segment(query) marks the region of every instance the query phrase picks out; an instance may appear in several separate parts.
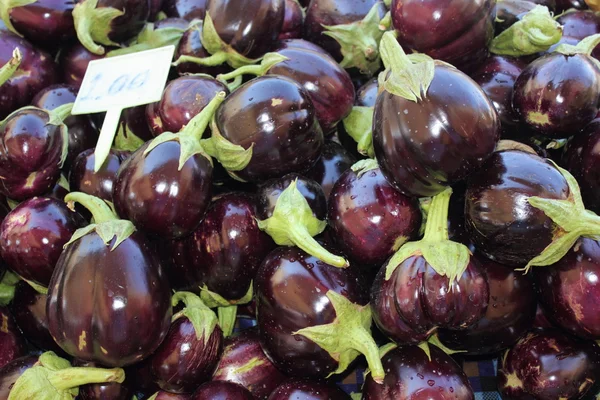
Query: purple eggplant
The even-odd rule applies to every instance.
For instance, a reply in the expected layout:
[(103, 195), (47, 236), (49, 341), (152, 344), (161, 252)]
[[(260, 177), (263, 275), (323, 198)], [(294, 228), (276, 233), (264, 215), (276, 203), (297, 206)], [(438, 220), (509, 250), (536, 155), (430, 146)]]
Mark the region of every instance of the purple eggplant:
[(64, 245), (69, 241), (76, 230), (84, 226), (84, 219), (77, 213), (70, 210), (64, 202), (53, 198), (37, 197), (21, 203), (5, 217), (0, 227), (0, 251), (3, 259), (12, 270), (25, 279), (46, 287), (49, 283), (56, 264), (61, 254)]
[(332, 188), (345, 171), (347, 171), (356, 161), (355, 157), (340, 144), (331, 140), (326, 140), (323, 149), (321, 156), (314, 166), (303, 175), (316, 181), (322, 188), (326, 198), (329, 198)]
[[(117, 382), (103, 383), (83, 385), (79, 388), (79, 394), (80, 400), (131, 400), (132, 395), (128, 380), (121, 383)], [(74, 367), (98, 367), (93, 363), (75, 359), (73, 363)]]
[[(385, 81), (379, 83), (385, 91), (377, 98), (373, 120), (373, 143), (376, 157), (383, 173), (390, 183), (405, 194), (415, 196), (431, 196), (441, 192), (449, 185), (459, 182), (478, 169), (493, 152), (500, 135), (500, 122), (494, 106), (477, 84), (464, 74), (445, 63), (437, 63), (423, 54), (414, 59), (405, 55), (391, 32), (384, 34), (381, 45), (384, 56), (383, 62), (392, 69)], [(404, 71), (398, 70), (400, 63), (415, 73), (415, 79), (407, 79)], [(472, 4), (481, 4), (480, 0)], [(404, 4), (414, 4), (410, 1)]]
[(435, 346), (429, 344), (427, 354), (421, 346), (410, 345), (401, 347), (387, 347), (383, 352), (382, 363), (386, 371), (386, 375), (383, 384), (378, 384), (369, 373), (366, 377), (363, 389), (362, 400), (392, 400), (401, 399), (420, 400), (441, 399), (474, 400), (474, 394), (468, 379), (460, 367), (451, 357)]
[(547, 313), (540, 304), (538, 301), (538, 303), (535, 316), (535, 320), (533, 322), (533, 328), (535, 329), (542, 328), (540, 329), (556, 328), (553, 322), (551, 322), (549, 317), (548, 317)]
[(339, 387), (334, 384), (324, 382), (307, 380), (307, 379), (292, 378), (285, 381), (274, 390), (268, 398), (268, 400), (294, 400), (299, 399), (322, 400), (349, 400), (352, 398)]
[(64, 201), (80, 203), (92, 213), (95, 223), (76, 232), (62, 253), (54, 272), (48, 293), (47, 314), (50, 333), (65, 352), (80, 359), (110, 366), (130, 365), (147, 357), (156, 350), (168, 332), (171, 317), (170, 288), (158, 257), (143, 234), (137, 231), (130, 221), (118, 219), (114, 212), (104, 201), (79, 192), (69, 194)]
[[(183, 56), (193, 57), (194, 59), (201, 58), (205, 58), (211, 56), (204, 47), (202, 40), (203, 22), (200, 20), (195, 20), (190, 23), (188, 28), (184, 33), (179, 42), (174, 58), (176, 60)], [(176, 68), (179, 75), (203, 73), (213, 76), (223, 73), (231, 72), (231, 67), (226, 64), (214, 66), (203, 65), (193, 62), (185, 62), (181, 61), (176, 63)]]
[(120, 151), (111, 149), (105, 161), (97, 172), (94, 172), (95, 158), (94, 149), (88, 149), (77, 156), (72, 164), (69, 179), (70, 189), (75, 192), (82, 192), (99, 198), (106, 201), (112, 201), (113, 189), (117, 176), (118, 171), (122, 163), (130, 156), (129, 152)]
[(189, 400), (191, 395), (187, 394), (177, 394), (164, 391), (161, 391), (156, 393), (155, 394), (156, 397), (151, 397), (152, 400)]
[(207, 0), (165, 0), (162, 9), (169, 18), (181, 18), (190, 21), (197, 19), (201, 20), (205, 17)]
[(352, 263), (376, 270), (406, 242), (417, 238), (421, 224), (421, 211), (417, 201), (402, 194), (392, 187), (385, 179), (375, 160), (369, 159), (357, 163), (344, 173), (335, 185), (329, 200), (328, 218), (335, 244), (346, 254)]
[(514, 400), (527, 400), (531, 399), (548, 400), (560, 399), (573, 400), (582, 399), (590, 390), (598, 380), (600, 376), (600, 348), (592, 342), (583, 342), (572, 339), (557, 331), (550, 330), (539, 332), (531, 333), (524, 337), (512, 348), (506, 351), (501, 360), (498, 371), (498, 387), (503, 399)]
[(5, 366), (14, 360), (26, 355), (26, 347), (24, 339), (21, 333), (8, 309), (4, 307), (0, 307), (0, 372), (4, 366)]
[(307, 50), (316, 52), (331, 57), (329, 53), (321, 47), (313, 43), (303, 39), (283, 39), (285, 40), (280, 40), (276, 47), (276, 51), (279, 51), (289, 49)]
[(153, 139), (155, 135), (153, 133), (147, 121), (146, 114), (146, 105), (141, 105), (123, 110), (119, 123), (115, 138), (114, 145), (116, 149), (120, 150), (133, 152), (139, 149), (145, 142)]
[(600, 33), (600, 16), (594, 12), (589, 10), (571, 10), (560, 15), (555, 19), (559, 24), (563, 26), (563, 36), (566, 37), (576, 39), (579, 41), (584, 39), (589, 36)]
[(212, 378), (213, 381), (227, 381), (239, 384), (243, 386), (252, 393), (253, 396), (258, 399), (266, 399), (275, 388), (285, 380), (285, 376), (278, 370), (265, 354), (261, 347), (258, 332), (256, 328), (251, 328), (241, 332), (237, 335), (227, 338), (224, 343), (224, 350), (216, 370)]
[(483, 270), (466, 246), (448, 239), (448, 210), (452, 189), (448, 189), (433, 198), (429, 207), (424, 237), (419, 241), (405, 243), (379, 270), (371, 289), (371, 299), (374, 320), (381, 331), (395, 342), (416, 344), (427, 339), (440, 327), (455, 330), (465, 329), (473, 325), (485, 315), (489, 297), (489, 287)]
[(304, 24), (304, 12), (298, 0), (285, 0), (285, 15), (281, 31), (278, 37), (279, 40), (301, 38), (303, 34)]
[(550, 317), (557, 325), (572, 334), (585, 339), (600, 340), (600, 305), (597, 300), (600, 292), (600, 244), (597, 240), (582, 238), (575, 245), (561, 260), (549, 267), (535, 269), (535, 276), (536, 286), (540, 303), (547, 310)]
[(27, 370), (33, 367), (38, 362), (38, 356), (34, 355), (28, 355), (15, 359), (0, 369), (0, 400), (8, 400), (10, 391), (20, 376)]
[(238, 384), (222, 381), (215, 381), (206, 383), (199, 387), (197, 391), (189, 397), (189, 400), (253, 400), (255, 399), (248, 390)]
[(585, 0), (556, 0), (556, 7), (555, 11), (558, 13), (561, 13), (570, 9), (574, 9), (581, 10), (587, 9), (587, 6)]
[(62, 74), (62, 79), (64, 83), (73, 87), (78, 90), (83, 80), (89, 62), (104, 58), (104, 55), (97, 55), (89, 51), (81, 44), (77, 43), (71, 47), (61, 50), (59, 65), (60, 63)]
[(377, 98), (379, 94), (379, 85), (377, 79), (371, 79), (358, 88), (353, 108), (349, 115), (343, 120), (343, 124), (338, 125), (338, 137), (342, 145), (358, 158), (361, 159), (367, 156), (373, 159), (374, 155), (372, 131), (373, 113)]
[(494, 35), (493, 25), (495, 16), (494, 10), (496, 1), (490, 0), (438, 0), (425, 2), (418, 0), (392, 0), (391, 7), (392, 22), (398, 34), (398, 40), (402, 46), (417, 52), (424, 53), (430, 56), (447, 62), (462, 70), (469, 70), (475, 68), (487, 57), (489, 45)]
[(371, 309), (368, 303), (368, 290), (363, 283), (359, 272), (354, 268), (337, 268), (327, 264), (295, 247), (280, 247), (272, 252), (265, 258), (255, 281), (257, 317), (261, 343), (266, 354), (282, 372), (294, 376), (324, 378), (332, 374), (344, 372), (359, 354), (364, 354), (376, 381), (381, 382), (384, 376), (376, 345), (370, 333), (371, 321)]
[(191, 393), (203, 383), (209, 381), (216, 367), (223, 348), (223, 334), (217, 323), (217, 316), (202, 301), (198, 296), (190, 292), (178, 292), (173, 295), (172, 302), (173, 306), (177, 306), (180, 302), (184, 303), (184, 308), (174, 315), (170, 330), (165, 339), (151, 358), (152, 370), (158, 385), (164, 390), (175, 393)]

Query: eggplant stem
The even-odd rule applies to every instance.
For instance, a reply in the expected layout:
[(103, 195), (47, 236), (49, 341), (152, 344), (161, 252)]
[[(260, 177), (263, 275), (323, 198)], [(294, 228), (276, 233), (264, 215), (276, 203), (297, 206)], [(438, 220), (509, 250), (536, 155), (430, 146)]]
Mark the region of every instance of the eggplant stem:
[(349, 335), (350, 339), (350, 343), (353, 348), (365, 356), (369, 368), (373, 379), (377, 384), (382, 384), (385, 376), (385, 372), (381, 361), (379, 348), (377, 346), (370, 332), (367, 331), (363, 326), (354, 328)]
[(112, 369), (73, 367), (55, 371), (53, 371), (48, 374), (48, 379), (52, 386), (60, 391), (78, 387), (82, 385), (97, 383), (106, 383), (113, 382), (122, 383), (125, 378), (124, 370), (120, 368)]
[(228, 57), (228, 52), (220, 51), (210, 56), (203, 58), (185, 55), (180, 56), (172, 65), (177, 66), (183, 63), (188, 62), (206, 66), (217, 66), (221, 65), (227, 61)]
[(64, 198), (65, 202), (70, 203), (72, 202), (81, 204), (85, 208), (90, 211), (94, 219), (95, 224), (99, 224), (111, 221), (118, 220), (118, 216), (116, 214), (104, 200), (81, 192), (71, 192)]
[(450, 199), (452, 195), (452, 188), (448, 188), (441, 193), (433, 197), (428, 209), (427, 222), (423, 239), (423, 241), (429, 241), (433, 242), (446, 241), (449, 239), (448, 228), (448, 211)]
[(22, 61), (22, 56), (21, 52), (19, 48), (15, 48), (13, 52), (13, 56), (5, 65), (0, 68), (0, 86), (2, 86), (5, 82), (9, 80), (18, 69)]
[(228, 337), (232, 335), (234, 330), (237, 314), (238, 305), (231, 305), (231, 306), (219, 307), (217, 309), (219, 324), (223, 333), (223, 337)]
[(340, 268), (345, 268), (349, 266), (349, 262), (342, 257), (334, 255), (326, 249), (312, 237), (304, 225), (296, 224), (290, 224), (288, 234), (291, 241), (298, 247), (307, 253), (330, 265)]

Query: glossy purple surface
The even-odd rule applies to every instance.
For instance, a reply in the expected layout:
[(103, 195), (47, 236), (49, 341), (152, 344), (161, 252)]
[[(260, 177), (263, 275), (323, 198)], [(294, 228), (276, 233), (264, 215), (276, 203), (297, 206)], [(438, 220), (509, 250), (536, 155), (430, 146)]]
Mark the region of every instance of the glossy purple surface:
[(331, 140), (326, 140), (323, 149), (321, 156), (312, 168), (307, 171), (304, 175), (320, 184), (327, 199), (328, 198), (335, 184), (345, 171), (349, 169), (356, 161), (355, 157), (340, 144)]
[[(26, 347), (24, 339), (10, 312), (7, 308), (0, 306), (0, 370), (9, 363), (18, 358), (26, 355)], [(2, 380), (0, 372), (0, 382)]]
[(111, 21), (108, 37), (112, 42), (121, 43), (126, 41), (137, 35), (143, 28), (146, 21), (150, 15), (150, 5), (148, 0), (98, 0), (97, 8), (110, 7), (122, 11), (124, 14), (116, 18)]
[(195, 393), (190, 396), (189, 400), (254, 400), (254, 397), (246, 389), (239, 385), (233, 383), (220, 381), (204, 383)]
[(0, 369), (0, 400), (8, 400), (9, 393), (14, 384), (17, 380), (25, 371), (33, 366), (38, 360), (38, 356), (34, 355), (29, 356), (25, 356), (14, 360), (10, 363)]
[(335, 384), (296, 378), (292, 378), (285, 381), (274, 390), (268, 398), (268, 400), (295, 400), (299, 399), (308, 400), (351, 400), (350, 396)]
[(78, 90), (82, 83), (85, 72), (90, 61), (92, 61), (104, 58), (104, 55), (97, 55), (90, 52), (82, 44), (76, 43), (72, 47), (61, 50), (60, 61), (59, 61), (62, 73), (62, 81)]
[[(185, 55), (203, 58), (210, 56), (210, 53), (205, 50), (201, 40), (203, 22), (196, 20), (197, 21), (185, 31), (178, 45), (174, 58), (176, 61), (180, 56)], [(214, 76), (231, 71), (231, 67), (226, 64), (213, 67), (205, 66), (190, 62), (180, 63), (176, 68), (179, 75), (199, 73), (205, 73)]]
[(73, 9), (76, 3), (76, 0), (38, 0), (30, 4), (19, 7), (12, 8), (9, 15), (12, 23), (16, 30), (34, 43), (38, 43), (51, 48), (56, 47), (76, 37), (72, 14)]
[(206, 6), (207, 0), (165, 0), (163, 4), (162, 9), (168, 17), (182, 18), (191, 21), (195, 19), (203, 19), (206, 12)]
[[(83, 400), (131, 400), (132, 392), (128, 384), (128, 379), (124, 383), (120, 384), (119, 383), (95, 384), (84, 385), (79, 387), (79, 397)], [(74, 367), (102, 367), (93, 363), (75, 359), (72, 363)]]
[(304, 20), (303, 9), (297, 0), (285, 0), (285, 9), (284, 20), (281, 31), (278, 37), (279, 40), (297, 38), (301, 38), (303, 33)]

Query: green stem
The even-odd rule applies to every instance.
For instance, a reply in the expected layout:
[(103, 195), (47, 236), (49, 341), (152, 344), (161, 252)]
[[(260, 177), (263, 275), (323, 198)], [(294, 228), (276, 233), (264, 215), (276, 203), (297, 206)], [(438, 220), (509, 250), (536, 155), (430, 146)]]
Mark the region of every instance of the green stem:
[(12, 77), (15, 72), (16, 72), (20, 65), (22, 60), (22, 56), (19, 48), (15, 48), (13, 52), (13, 56), (5, 65), (0, 68), (0, 86), (1, 86)]
[(192, 323), (198, 340), (203, 339), (204, 343), (207, 343), (214, 330), (218, 322), (217, 317), (213, 311), (203, 302), (199, 296), (191, 292), (176, 292), (172, 298), (172, 304), (175, 308), (179, 302), (183, 302), (186, 306), (181, 311), (173, 316), (172, 321), (185, 317)]
[(180, 133), (180, 136), (188, 136), (197, 140), (200, 141), (205, 131), (219, 107), (226, 97), (226, 93), (224, 91), (220, 91), (215, 96), (202, 111), (192, 118)]
[(290, 223), (288, 234), (292, 242), (298, 247), (307, 253), (330, 265), (340, 268), (344, 268), (349, 266), (349, 262), (342, 257), (337, 256), (328, 251), (312, 237), (306, 227), (302, 224), (294, 223)]
[(593, 51), (600, 43), (600, 34), (596, 34), (587, 37), (581, 40), (577, 45), (561, 44), (556, 48), (555, 52), (566, 55), (583, 54), (590, 56)]
[(370, 332), (368, 332), (363, 326), (356, 326), (349, 335), (350, 339), (350, 345), (360, 353), (364, 355), (367, 361), (373, 380), (378, 383), (382, 383), (385, 376), (385, 372), (381, 360), (380, 352)]
[(221, 307), (217, 308), (219, 324), (225, 338), (231, 336), (234, 330), (237, 314), (238, 306), (234, 305), (229, 306)]
[[(176, 292), (172, 297), (171, 301), (173, 307), (177, 306), (180, 302), (184, 303), (186, 308), (204, 308), (209, 309), (202, 301), (199, 296), (193, 293), (189, 292)], [(176, 319), (174, 314), (172, 321)]]
[(220, 51), (210, 56), (203, 58), (185, 55), (180, 56), (172, 65), (177, 66), (183, 63), (188, 62), (206, 66), (217, 66), (221, 65), (227, 61), (228, 57), (228, 52)]
[(448, 210), (452, 193), (452, 188), (448, 188), (432, 198), (431, 204), (429, 206), (428, 211), (427, 222), (423, 239), (423, 241), (437, 242), (441, 241), (445, 241), (449, 239), (448, 228)]
[(67, 103), (69, 104), (64, 104), (50, 111), (52, 115), (53, 119), (55, 119), (61, 123), (67, 118), (70, 116), (74, 105), (74, 103)]
[(96, 224), (100, 224), (106, 222), (118, 220), (118, 217), (105, 201), (99, 198), (80, 192), (71, 192), (65, 198), (65, 202), (70, 203), (79, 203), (89, 211), (90, 211)]
[(600, 217), (594, 213), (587, 210), (582, 214), (581, 219), (580, 236), (589, 237), (595, 237), (600, 235)]
[(50, 372), (48, 375), (48, 379), (54, 388), (60, 391), (78, 387), (82, 385), (97, 383), (106, 383), (113, 382), (122, 383), (125, 378), (124, 370), (120, 368), (110, 369), (80, 367), (73, 367)]

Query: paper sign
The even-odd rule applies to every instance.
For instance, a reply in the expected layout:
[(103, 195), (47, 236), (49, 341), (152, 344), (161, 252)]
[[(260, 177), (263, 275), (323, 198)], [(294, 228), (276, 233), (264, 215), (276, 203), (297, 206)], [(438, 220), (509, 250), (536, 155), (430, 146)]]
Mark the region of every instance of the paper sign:
[(99, 170), (109, 153), (120, 118), (123, 109), (159, 101), (165, 86), (170, 68), (175, 47), (173, 45), (155, 49), (131, 54), (92, 61), (89, 64), (72, 111), (73, 115), (96, 113), (106, 111), (106, 116), (102, 126), (95, 152), (95, 171)]

